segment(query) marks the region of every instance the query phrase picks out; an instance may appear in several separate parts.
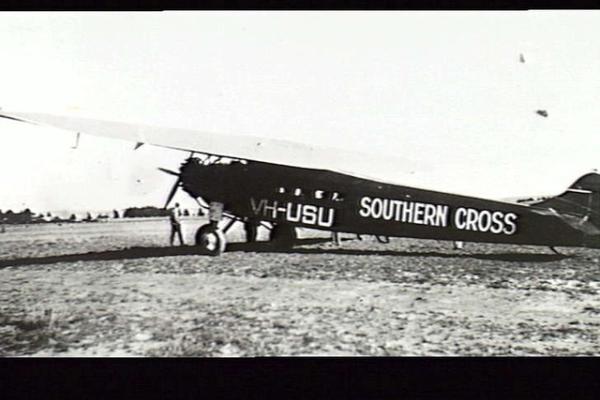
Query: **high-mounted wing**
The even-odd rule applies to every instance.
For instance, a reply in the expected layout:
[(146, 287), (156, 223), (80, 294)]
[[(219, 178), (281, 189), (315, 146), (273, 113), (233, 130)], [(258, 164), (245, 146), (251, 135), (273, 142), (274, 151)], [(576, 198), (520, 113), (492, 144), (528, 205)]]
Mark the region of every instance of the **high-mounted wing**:
[(45, 125), (69, 131), (111, 138), (131, 141), (137, 144), (148, 144), (173, 149), (239, 159), (318, 169), (329, 169), (354, 175), (366, 177), (372, 174), (389, 180), (393, 174), (385, 175), (385, 171), (393, 168), (394, 176), (398, 176), (397, 171), (405, 171), (407, 177), (419, 163), (405, 159), (378, 155), (377, 157), (344, 150), (322, 148), (294, 142), (276, 139), (228, 135), (184, 129), (157, 127), (118, 122), (37, 113), (9, 112), (0, 111), (0, 117), (37, 125)]

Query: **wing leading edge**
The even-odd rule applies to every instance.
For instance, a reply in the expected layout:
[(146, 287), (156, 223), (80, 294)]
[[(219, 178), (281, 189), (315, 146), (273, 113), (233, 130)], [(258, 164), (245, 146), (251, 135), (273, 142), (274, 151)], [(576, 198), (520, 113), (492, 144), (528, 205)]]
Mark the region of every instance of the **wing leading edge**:
[[(337, 149), (312, 146), (300, 143), (276, 139), (228, 135), (185, 129), (157, 127), (127, 123), (36, 113), (12, 112), (0, 111), (0, 117), (12, 121), (56, 128), (68, 131), (128, 141), (136, 143), (136, 148), (143, 144), (184, 151), (215, 155), (223, 157), (321, 170), (326, 169), (376, 181), (402, 185), (421, 189), (428, 175), (417, 174), (413, 175), (410, 171), (431, 171), (431, 166), (409, 159), (379, 155), (375, 156)], [(556, 214), (550, 210), (545, 210), (549, 205), (545, 203), (541, 204), (534, 202), (532, 207), (535, 212)], [(454, 191), (437, 188), (438, 191), (460, 194)], [(581, 190), (577, 184), (572, 185), (571, 191)], [(436, 185), (432, 185), (426, 190), (432, 190)], [(465, 196), (480, 197), (464, 193)], [(501, 202), (514, 202), (506, 200)]]
[[(97, 136), (123, 140), (179, 150), (210, 154), (220, 156), (247, 159), (252, 159), (256, 161), (268, 161), (272, 157), (261, 147), (266, 139), (239, 136), (223, 135), (193, 130), (157, 127), (127, 123), (66, 116), (62, 116), (38, 113), (27, 113), (15, 112), (7, 113), (1, 112), (0, 117), (41, 126), (50, 126), (55, 128)], [(280, 150), (299, 145), (277, 140), (270, 139), (268, 144), (276, 150)]]
[(43, 126), (48, 126), (69, 131), (146, 144), (183, 151), (209, 154), (224, 157), (316, 169), (329, 169), (353, 175), (366, 177), (374, 172), (388, 170), (392, 164), (395, 170), (413, 171), (418, 163), (400, 158), (379, 155), (375, 157), (361, 153), (329, 148), (317, 147), (295, 142), (277, 139), (229, 135), (186, 129), (157, 127), (127, 123), (38, 113), (8, 112), (0, 111), (0, 117), (20, 122)]

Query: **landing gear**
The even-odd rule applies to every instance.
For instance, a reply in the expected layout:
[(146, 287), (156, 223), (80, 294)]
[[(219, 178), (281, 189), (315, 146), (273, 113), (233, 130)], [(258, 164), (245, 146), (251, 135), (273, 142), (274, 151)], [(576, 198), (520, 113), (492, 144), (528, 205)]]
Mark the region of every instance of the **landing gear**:
[(224, 234), (218, 227), (216, 223), (210, 223), (202, 226), (196, 231), (195, 241), (196, 245), (211, 256), (218, 256), (224, 252), (226, 245), (226, 239)]
[(340, 232), (332, 231), (332, 241), (335, 246), (339, 247), (341, 244), (339, 233)]
[(270, 233), (269, 239), (272, 246), (276, 248), (280, 248), (284, 249), (291, 248), (294, 243), (297, 239), (297, 233), (294, 227), (290, 225), (286, 224), (278, 224), (273, 227)]
[(225, 233), (235, 221), (232, 219), (228, 225), (222, 230), (217, 226), (223, 217), (223, 211), (224, 207), (223, 203), (217, 202), (211, 202), (209, 209), (209, 223), (202, 226), (197, 230), (195, 238), (196, 246), (200, 247), (203, 251), (212, 256), (218, 256), (224, 252), (226, 245)]
[(549, 247), (555, 254), (563, 256), (561, 255), (565, 255), (561, 253), (553, 246), (549, 246)]
[(256, 242), (257, 238), (257, 232), (258, 224), (252, 221), (248, 221), (244, 223), (244, 228), (246, 236), (246, 242), (248, 243), (252, 243)]

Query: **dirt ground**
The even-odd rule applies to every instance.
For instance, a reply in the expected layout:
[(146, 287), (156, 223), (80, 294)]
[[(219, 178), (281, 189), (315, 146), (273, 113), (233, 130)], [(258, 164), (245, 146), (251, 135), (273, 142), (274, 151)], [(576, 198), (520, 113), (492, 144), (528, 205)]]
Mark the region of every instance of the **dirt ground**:
[[(0, 356), (231, 356), (372, 355), (600, 355), (599, 329), (600, 323), (600, 251), (583, 249), (561, 249), (570, 256), (556, 256), (547, 248), (467, 243), (464, 249), (456, 252), (448, 242), (396, 239), (386, 246), (367, 236), (360, 241), (347, 234), (340, 248), (329, 242), (301, 245), (288, 252), (274, 252), (247, 245), (234, 246), (219, 258), (197, 255), (189, 248), (178, 255), (168, 251), (168, 222), (161, 219), (80, 224), (11, 226), (0, 237)], [(183, 220), (187, 242), (191, 244), (195, 228), (204, 221), (197, 218)], [(119, 251), (132, 247), (152, 250), (147, 257)], [(302, 231), (300, 237), (327, 237), (326, 233)], [(242, 241), (239, 228), (227, 235), (232, 242)], [(70, 254), (68, 261), (49, 257)], [(111, 254), (110, 259), (99, 260), (101, 254)]]

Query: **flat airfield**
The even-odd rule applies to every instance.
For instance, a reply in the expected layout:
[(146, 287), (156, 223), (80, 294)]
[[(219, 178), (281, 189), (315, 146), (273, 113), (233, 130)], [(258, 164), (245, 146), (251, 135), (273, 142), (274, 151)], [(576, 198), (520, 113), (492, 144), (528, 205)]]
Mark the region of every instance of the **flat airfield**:
[[(373, 237), (364, 236), (362, 242), (347, 233), (340, 248), (327, 241), (328, 233), (302, 230), (303, 243), (286, 252), (273, 252), (263, 245), (244, 244), (239, 223), (228, 234), (230, 249), (220, 257), (197, 255), (192, 247), (168, 248), (169, 225), (165, 218), (88, 223), (9, 226), (0, 235), (0, 356), (278, 356), (323, 355), (327, 356), (488, 355), (600, 355), (599, 329), (600, 323), (600, 250), (560, 248), (567, 256), (554, 255), (548, 248), (467, 243), (464, 250), (453, 250), (450, 242), (393, 238), (389, 244), (379, 244)], [(183, 225), (186, 241), (191, 244), (196, 228), (206, 220), (200, 218), (184, 218)]]

